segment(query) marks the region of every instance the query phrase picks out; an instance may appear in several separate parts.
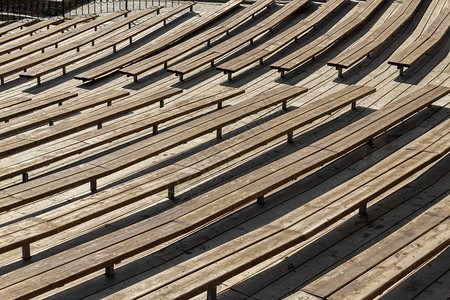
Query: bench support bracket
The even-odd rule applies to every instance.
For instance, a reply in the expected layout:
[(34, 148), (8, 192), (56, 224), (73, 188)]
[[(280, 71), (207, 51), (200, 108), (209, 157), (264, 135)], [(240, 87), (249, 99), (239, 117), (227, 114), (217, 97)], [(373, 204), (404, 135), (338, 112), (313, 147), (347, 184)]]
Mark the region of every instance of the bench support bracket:
[(90, 182), (90, 189), (92, 193), (96, 193), (97, 191), (97, 182), (98, 181), (94, 180)]
[(105, 274), (107, 277), (111, 277), (114, 276), (114, 265), (112, 265), (105, 268)]
[(227, 73), (228, 77), (228, 81), (232, 81), (232, 73), (230, 72)]
[(287, 141), (288, 143), (292, 143), (294, 142), (293, 139), (293, 132), (288, 132), (287, 137)]
[(356, 110), (356, 102), (352, 102), (351, 104), (351, 108), (352, 110)]
[(336, 67), (336, 68), (338, 71), (338, 77), (341, 78), (343, 77), (342, 67)]
[(287, 101), (283, 101), (282, 104), (282, 108), (283, 110), (287, 110)]
[(222, 128), (218, 128), (220, 129), (217, 129), (216, 136), (217, 139), (220, 140), (222, 139)]
[(22, 246), (22, 258), (25, 260), (27, 260), (31, 258), (30, 249), (30, 244), (27, 244)]
[(169, 187), (168, 190), (168, 198), (171, 200), (175, 200), (175, 187), (173, 186), (171, 187)]
[(367, 204), (365, 204), (359, 208), (359, 214), (364, 216), (367, 215)]
[(264, 195), (257, 197), (257, 204), (259, 205), (263, 205), (265, 202)]
[(27, 182), (29, 178), (28, 173), (24, 172), (23, 174), (22, 172), (22, 182)]
[(215, 286), (207, 290), (207, 300), (217, 300), (217, 287)]
[(159, 134), (158, 133), (158, 125), (154, 125), (153, 128), (153, 135)]

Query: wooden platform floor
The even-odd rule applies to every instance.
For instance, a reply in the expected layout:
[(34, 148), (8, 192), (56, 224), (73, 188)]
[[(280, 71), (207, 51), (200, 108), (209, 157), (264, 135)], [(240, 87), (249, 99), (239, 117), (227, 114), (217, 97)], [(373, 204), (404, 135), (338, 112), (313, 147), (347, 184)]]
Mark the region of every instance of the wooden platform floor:
[[(360, 33), (347, 39), (281, 79), (276, 71), (270, 69), (270, 63), (306, 43), (304, 37), (265, 61), (264, 65), (255, 64), (236, 74), (230, 83), (224, 74), (208, 66), (186, 76), (183, 82), (161, 68), (154, 69), (136, 83), (131, 78), (115, 73), (92, 83), (83, 84), (72, 77), (93, 66), (136, 48), (177, 25), (199, 16), (204, 12), (214, 8), (214, 4), (197, 4), (194, 8), (195, 13), (185, 14), (165, 27), (160, 26), (143, 34), (130, 48), (126, 43), (114, 56), (111, 49), (68, 67), (65, 77), (58, 71), (42, 76), (42, 86), (37, 86), (35, 81), (21, 78), (16, 74), (5, 78), (5, 85), (0, 86), (0, 98), (37, 95), (62, 90), (76, 92), (82, 97), (105, 90), (121, 88), (132, 91), (128, 98), (137, 99), (157, 86), (170, 85), (183, 89), (184, 93), (165, 102), (167, 106), (180, 100), (221, 85), (246, 89), (247, 94), (257, 94), (281, 83), (309, 88), (309, 92), (288, 103), (291, 110), (351, 84), (376, 86), (377, 92), (360, 101), (356, 113), (344, 108), (294, 133), (294, 144), (287, 144), (282, 138), (176, 188), (177, 201), (183, 201), (299, 149), (380, 108), (425, 84), (450, 86), (450, 41), (448, 36), (424, 58), (399, 78), (397, 69), (386, 62), (396, 49), (406, 47), (435, 19), (425, 11), (432, 1), (425, 0), (412, 20), (367, 59), (362, 61), (338, 78), (337, 71), (327, 66), (327, 62), (366, 33), (369, 26), (378, 26), (402, 4), (397, 1), (389, 1), (368, 25), (364, 26)], [(252, 204), (180, 241), (176, 240), (136, 256), (116, 266), (115, 278), (108, 278), (99, 272), (43, 295), (52, 299), (100, 298), (160, 271), (252, 230), (342, 183), (399, 149), (450, 115), (450, 96), (445, 96), (430, 109), (424, 110), (375, 140), (373, 146), (364, 146), (320, 169), (310, 173), (269, 195), (263, 207)], [(410, 178), (389, 197), (380, 197), (369, 204), (367, 217), (352, 214), (321, 235), (297, 246), (225, 282), (218, 287), (219, 299), (280, 299), (299, 289), (328, 270), (362, 251), (397, 229), (450, 192), (450, 161), (447, 157), (427, 171), (426, 175)], [(151, 216), (171, 206), (166, 193), (160, 193), (53, 236), (32, 244), (33, 262)], [(380, 297), (384, 299), (445, 299), (450, 297), (450, 252), (448, 248), (417, 272)], [(99, 189), (107, 188), (130, 178), (174, 162), (216, 143), (214, 132), (102, 179), (98, 183)], [(82, 200), (89, 192), (89, 186), (85, 185), (19, 208), (0, 214), (0, 226), (70, 202)], [(81, 162), (100, 153), (151, 134), (151, 129), (31, 172), (29, 178)], [(278, 107), (264, 111), (223, 129), (224, 138), (236, 135), (282, 113)], [(19, 268), (26, 263), (21, 260), (21, 249), (0, 255), (0, 275)], [(350, 2), (326, 25), (306, 34), (305, 38), (314, 38), (314, 34), (321, 34), (346, 14), (357, 2)], [(256, 40), (255, 44), (267, 40), (270, 36), (296, 22), (314, 9), (313, 4), (308, 10), (294, 14), (282, 27)], [(212, 110), (207, 109), (163, 124), (160, 131)], [(258, 23), (267, 11), (239, 27), (233, 34)], [(0, 182), (0, 188), (19, 183), (22, 178), (17, 177)], [(134, 112), (134, 114), (160, 109), (156, 105)], [(224, 59), (228, 59), (247, 50), (247, 45)], [(86, 111), (101, 111), (106, 107), (97, 107)], [(121, 117), (103, 124), (121, 122)], [(427, 185), (427, 190), (418, 193), (419, 188)], [(200, 48), (185, 55), (196, 53)]]

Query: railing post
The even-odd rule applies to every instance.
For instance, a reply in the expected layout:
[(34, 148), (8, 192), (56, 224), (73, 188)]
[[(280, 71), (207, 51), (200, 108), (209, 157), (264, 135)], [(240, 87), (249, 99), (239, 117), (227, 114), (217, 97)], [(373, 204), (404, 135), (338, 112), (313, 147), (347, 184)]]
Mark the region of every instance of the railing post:
[(65, 17), (65, 0), (62, 0), (62, 13), (64, 19)]

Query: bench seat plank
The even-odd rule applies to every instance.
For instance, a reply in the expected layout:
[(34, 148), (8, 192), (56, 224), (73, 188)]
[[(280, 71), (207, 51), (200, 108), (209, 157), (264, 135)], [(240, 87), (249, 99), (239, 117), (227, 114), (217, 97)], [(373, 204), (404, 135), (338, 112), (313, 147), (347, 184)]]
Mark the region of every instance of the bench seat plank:
[(11, 107), (3, 108), (0, 112), (0, 121), (10, 120), (11, 119), (31, 112), (37, 110), (53, 105), (53, 104), (62, 103), (67, 100), (78, 96), (79, 95), (76, 93), (59, 91), (48, 95), (35, 97), (30, 101), (26, 101), (15, 105)]
[(179, 26), (172, 30), (130, 53), (121, 56), (116, 59), (93, 68), (76, 76), (75, 79), (86, 81), (91, 81), (117, 70), (129, 64), (151, 55), (162, 50), (180, 40), (198, 31), (231, 11), (237, 7), (242, 3), (242, 0), (231, 0), (222, 5), (216, 10), (202, 16), (199, 20), (195, 20)]
[(0, 29), (0, 37), (6, 33), (14, 30), (18, 28), (20, 28), (20, 30), (22, 30), (24, 26), (28, 26), (40, 21), (41, 20), (33, 19), (24, 19), (26, 20), (15, 21), (8, 24), (9, 23), (5, 23)]
[[(25, 39), (21, 39), (14, 43), (9, 43), (0, 47), (0, 56), (6, 53), (10, 54), (9, 53), (14, 50), (21, 49), (26, 46), (56, 34), (60, 32), (63, 33), (67, 29), (73, 26), (76, 27), (80, 23), (88, 21), (97, 17), (97, 15), (83, 15), (85, 16), (80, 16), (69, 19), (64, 20), (61, 24), (56, 25), (51, 28), (44, 31), (39, 32)], [(28, 47), (26, 51), (29, 51)], [(48, 41), (45, 42), (48, 43)]]
[(3, 109), (11, 107), (19, 104), (24, 103), (31, 100), (32, 98), (28, 96), (25, 96), (21, 97), (5, 98), (0, 100), (0, 109), (4, 110)]
[(38, 110), (29, 115), (18, 117), (10, 121), (7, 126), (0, 129), (0, 137), (4, 137), (40, 125), (74, 114), (80, 111), (100, 105), (129, 95), (129, 91), (119, 90), (113, 90), (106, 93), (103, 92), (99, 95), (88, 97), (74, 103), (61, 106), (59, 106), (53, 110), (43, 111)]
[(19, 31), (14, 32), (11, 34), (6, 36), (0, 37), (0, 45), (3, 44), (7, 43), (16, 39), (24, 36), (30, 34), (30, 35), (34, 32), (45, 27), (49, 28), (49, 26), (63, 21), (65, 19), (60, 17), (55, 17), (49, 19), (38, 22), (23, 29)]

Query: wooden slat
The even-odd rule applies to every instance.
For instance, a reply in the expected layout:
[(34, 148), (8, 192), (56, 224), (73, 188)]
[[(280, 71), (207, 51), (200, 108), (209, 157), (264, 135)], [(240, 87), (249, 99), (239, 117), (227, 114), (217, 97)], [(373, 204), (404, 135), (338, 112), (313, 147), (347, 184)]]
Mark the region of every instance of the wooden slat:
[(39, 22), (38, 22), (23, 29), (6, 36), (2, 37), (0, 37), (0, 44), (2, 44), (7, 43), (16, 39), (32, 33), (36, 31), (45, 27), (48, 27), (53, 24), (60, 22), (64, 20), (64, 18), (59, 17), (55, 17), (50, 19), (49, 19)]

